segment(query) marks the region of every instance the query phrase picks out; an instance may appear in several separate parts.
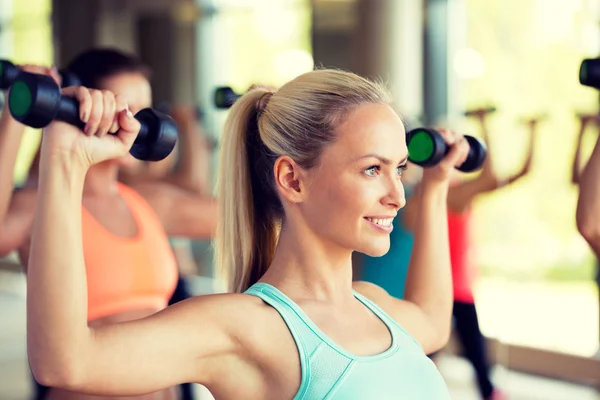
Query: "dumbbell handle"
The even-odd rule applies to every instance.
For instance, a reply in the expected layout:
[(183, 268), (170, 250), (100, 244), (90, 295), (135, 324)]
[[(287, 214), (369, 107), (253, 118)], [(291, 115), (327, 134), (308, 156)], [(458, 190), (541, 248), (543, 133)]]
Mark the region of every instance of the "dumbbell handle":
[(464, 115), (468, 117), (477, 115), (479, 113), (483, 112), (484, 116), (485, 115), (492, 113), (496, 111), (496, 107), (489, 107), (485, 108), (480, 108), (468, 110), (464, 112)]
[[(58, 107), (56, 111), (56, 115), (54, 119), (65, 122), (83, 130), (86, 124), (79, 118), (79, 102), (74, 98), (62, 95), (58, 103)], [(134, 142), (137, 143), (143, 141), (148, 134), (148, 127), (144, 121), (139, 121), (141, 126), (140, 130)]]

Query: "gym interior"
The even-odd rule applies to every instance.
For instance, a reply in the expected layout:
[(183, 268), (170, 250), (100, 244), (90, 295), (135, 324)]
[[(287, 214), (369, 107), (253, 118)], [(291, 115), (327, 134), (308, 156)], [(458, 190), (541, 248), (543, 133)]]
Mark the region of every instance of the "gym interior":
[[(383, 80), (394, 97), (395, 105), (407, 124), (446, 127), (477, 136), (480, 128), (467, 111), (481, 108), (493, 110), (487, 118), (498, 175), (509, 176), (519, 169), (527, 156), (529, 121), (538, 120), (535, 152), (527, 178), (476, 200), (473, 211), (473, 227), (478, 275), (474, 290), (480, 325), (493, 366), (492, 378), (510, 400), (600, 400), (600, 324), (598, 261), (578, 231), (575, 218), (578, 190), (571, 177), (581, 114), (598, 114), (599, 91), (578, 82), (581, 61), (600, 54), (600, 0), (80, 0), (0, 0), (0, 58), (19, 64), (64, 65), (78, 53), (90, 47), (111, 47), (135, 54), (154, 71), (151, 77), (153, 105), (193, 104), (211, 151), (207, 169), (214, 186), (220, 135), (228, 111), (215, 105), (215, 89), (226, 86), (241, 94), (255, 83), (277, 87), (313, 68), (336, 68)], [(0, 260), (0, 400), (26, 400), (33, 392), (26, 351), (25, 275), (15, 252)], [(454, 400), (479, 399), (473, 372), (453, 334), (448, 346), (435, 358)], [(191, 240), (190, 247), (195, 269), (186, 277), (195, 295), (221, 292), (210, 241)], [(24, 183), (40, 142), (40, 131), (30, 128), (25, 134), (15, 165), (15, 186)], [(597, 126), (581, 138), (581, 158), (589, 158), (597, 138)], [(213, 399), (209, 391), (195, 384), (196, 399)]]

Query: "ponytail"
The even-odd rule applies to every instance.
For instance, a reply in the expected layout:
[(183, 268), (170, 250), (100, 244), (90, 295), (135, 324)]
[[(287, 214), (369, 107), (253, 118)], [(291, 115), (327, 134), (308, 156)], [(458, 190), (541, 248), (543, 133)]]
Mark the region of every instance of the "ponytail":
[(266, 271), (272, 260), (277, 242), (279, 227), (277, 218), (281, 205), (272, 184), (272, 168), (275, 155), (269, 151), (261, 140), (257, 121), (271, 93), (261, 89), (254, 89), (241, 97), (233, 106), (225, 124), (219, 159), (218, 182), (218, 197), (220, 202), (216, 241), (216, 260), (227, 281), (229, 291), (241, 293), (257, 282)]

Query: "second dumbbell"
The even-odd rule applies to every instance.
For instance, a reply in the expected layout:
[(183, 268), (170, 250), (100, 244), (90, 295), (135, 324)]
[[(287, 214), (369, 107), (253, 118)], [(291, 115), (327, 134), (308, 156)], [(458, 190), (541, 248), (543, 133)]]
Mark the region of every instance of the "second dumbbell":
[[(425, 128), (418, 128), (412, 130), (407, 133), (407, 143), (409, 154), (409, 161), (423, 167), (430, 167), (439, 163), (444, 157), (449, 152), (450, 148), (444, 140), (439, 132), (433, 129)], [(487, 154), (486, 148), (482, 142), (476, 138), (471, 136), (465, 135), (464, 137), (467, 141), (470, 147), (468, 156), (464, 163), (457, 167), (458, 170), (465, 172), (472, 172), (480, 169), (484, 162)]]
[[(19, 74), (9, 90), (8, 103), (10, 112), (15, 119), (25, 125), (35, 128), (43, 128), (55, 120), (63, 121), (82, 129), (86, 124), (79, 119), (79, 104), (75, 98), (62, 96), (60, 89), (54, 80), (48, 76), (28, 73), (23, 72)], [(177, 126), (173, 119), (167, 115), (156, 111), (148, 107), (138, 112), (135, 117), (142, 125), (130, 152), (137, 159), (148, 161), (159, 161), (167, 157), (174, 149), (177, 139)]]

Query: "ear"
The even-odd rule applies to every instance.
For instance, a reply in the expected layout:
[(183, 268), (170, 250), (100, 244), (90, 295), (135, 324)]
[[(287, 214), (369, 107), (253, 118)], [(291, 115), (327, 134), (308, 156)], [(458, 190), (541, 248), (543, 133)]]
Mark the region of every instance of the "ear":
[(290, 203), (301, 203), (306, 195), (306, 180), (307, 174), (297, 163), (288, 156), (281, 156), (274, 162), (274, 173), (276, 189), (279, 194)]

